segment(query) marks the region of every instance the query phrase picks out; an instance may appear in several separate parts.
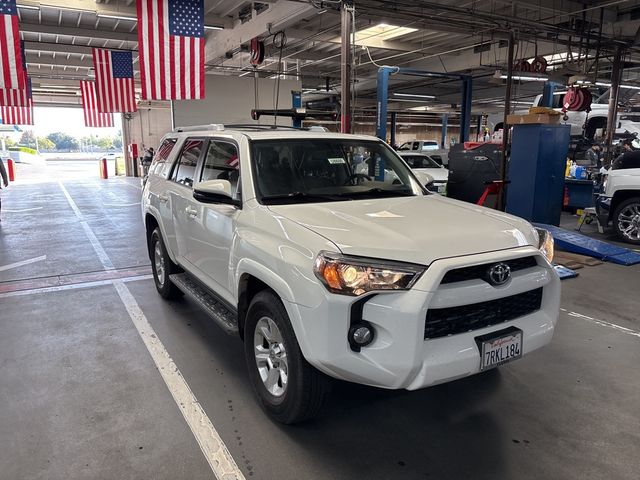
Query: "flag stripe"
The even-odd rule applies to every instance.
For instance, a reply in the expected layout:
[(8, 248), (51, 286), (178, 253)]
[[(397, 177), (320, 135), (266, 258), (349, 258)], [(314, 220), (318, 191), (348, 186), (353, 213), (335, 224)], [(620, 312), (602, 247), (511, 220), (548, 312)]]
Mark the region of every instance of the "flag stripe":
[(101, 113), (98, 108), (97, 99), (96, 86), (95, 82), (87, 81), (80, 81), (83, 109), (85, 122), (85, 126), (90, 127), (114, 127), (113, 113)]

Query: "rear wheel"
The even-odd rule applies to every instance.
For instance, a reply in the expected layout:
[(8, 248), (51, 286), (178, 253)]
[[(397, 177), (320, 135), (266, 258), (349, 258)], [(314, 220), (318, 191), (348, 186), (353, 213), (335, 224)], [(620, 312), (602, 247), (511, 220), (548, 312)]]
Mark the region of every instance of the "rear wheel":
[(640, 245), (640, 197), (635, 197), (624, 201), (617, 207), (614, 213), (614, 225), (616, 233), (625, 241), (633, 244)]
[(319, 412), (328, 398), (331, 385), (330, 379), (314, 368), (304, 359), (284, 306), (278, 297), (270, 291), (261, 291), (253, 298), (247, 313), (244, 341), (246, 362), (253, 387), (264, 410), (280, 423), (291, 424), (312, 418)]
[(149, 246), (154, 280), (157, 291), (164, 299), (170, 299), (180, 297), (183, 293), (169, 280), (169, 275), (180, 272), (179, 268), (170, 258), (164, 245), (159, 228), (155, 228), (151, 236)]

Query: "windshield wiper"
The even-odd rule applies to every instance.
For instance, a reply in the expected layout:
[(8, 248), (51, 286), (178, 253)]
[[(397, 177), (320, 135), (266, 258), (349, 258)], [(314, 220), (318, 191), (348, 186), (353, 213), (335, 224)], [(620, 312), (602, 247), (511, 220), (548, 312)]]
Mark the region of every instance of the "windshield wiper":
[(285, 194), (280, 194), (266, 195), (262, 197), (262, 201), (281, 200), (292, 200), (315, 201), (325, 201), (344, 200), (340, 196), (334, 195), (311, 194), (306, 192), (297, 191)]
[(402, 190), (388, 189), (384, 189), (377, 187), (366, 190), (350, 192), (348, 192), (341, 195), (346, 196), (372, 195), (390, 196), (415, 196), (415, 193), (413, 191), (404, 189)]

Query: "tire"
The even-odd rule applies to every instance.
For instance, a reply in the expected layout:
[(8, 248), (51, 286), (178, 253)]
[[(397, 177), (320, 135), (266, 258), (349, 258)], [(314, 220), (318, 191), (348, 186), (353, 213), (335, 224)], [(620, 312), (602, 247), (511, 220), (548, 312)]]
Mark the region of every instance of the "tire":
[(152, 233), (149, 244), (149, 249), (155, 286), (159, 294), (165, 299), (174, 299), (182, 296), (182, 292), (169, 280), (169, 275), (180, 272), (179, 267), (170, 259), (163, 241), (159, 228), (157, 226)]
[(615, 231), (622, 240), (631, 244), (640, 245), (640, 197), (635, 197), (626, 200), (620, 203), (615, 210), (613, 220)]
[(304, 359), (285, 309), (280, 299), (270, 291), (266, 290), (258, 293), (252, 300), (247, 313), (244, 340), (246, 361), (251, 382), (262, 408), (275, 420), (284, 424), (291, 424), (303, 421), (316, 416), (328, 399), (331, 388), (331, 382), (329, 378), (314, 368)]

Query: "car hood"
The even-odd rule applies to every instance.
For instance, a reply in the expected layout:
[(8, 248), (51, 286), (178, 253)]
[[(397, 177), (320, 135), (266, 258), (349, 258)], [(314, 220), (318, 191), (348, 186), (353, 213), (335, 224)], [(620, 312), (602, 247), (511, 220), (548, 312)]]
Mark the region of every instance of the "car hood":
[(431, 176), (435, 182), (446, 182), (448, 179), (449, 171), (444, 168), (417, 168), (413, 171), (418, 172), (425, 173)]
[(438, 259), (508, 249), (528, 245), (537, 245), (537, 234), (529, 223), (519, 218), (489, 209), (435, 195), (306, 204), (268, 206), (272, 212), (287, 218), (313, 231), (331, 241), (345, 254), (394, 260), (427, 265)]

